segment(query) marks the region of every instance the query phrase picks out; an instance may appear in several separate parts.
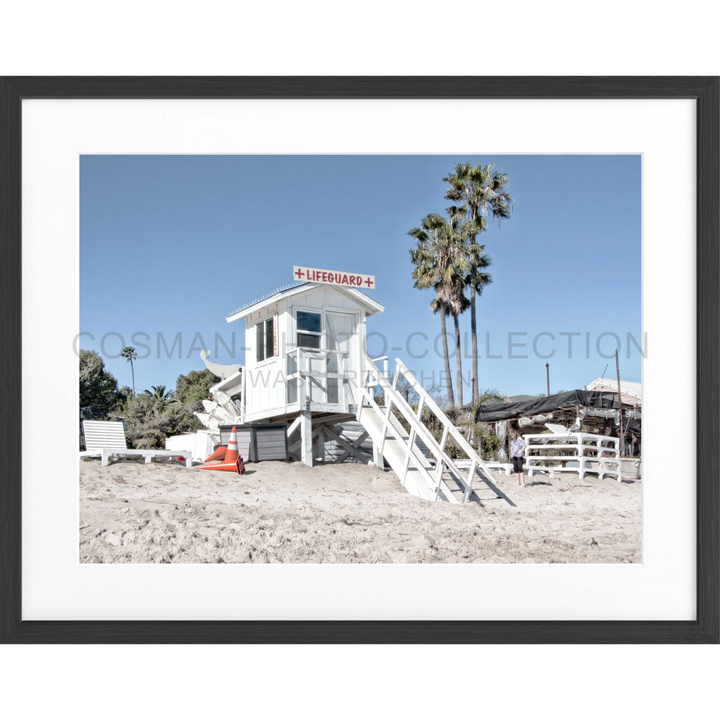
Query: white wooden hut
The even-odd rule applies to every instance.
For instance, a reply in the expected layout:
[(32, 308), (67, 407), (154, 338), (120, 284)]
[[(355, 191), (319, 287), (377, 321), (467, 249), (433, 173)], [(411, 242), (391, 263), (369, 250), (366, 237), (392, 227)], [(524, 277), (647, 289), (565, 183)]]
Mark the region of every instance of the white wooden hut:
[(299, 412), (352, 416), (356, 414), (363, 355), (366, 351), (366, 319), (383, 311), (384, 307), (357, 289), (306, 283), (277, 292), (226, 317), (228, 322), (245, 320), (246, 375), (244, 383), (244, 422), (285, 420), (296, 417)]

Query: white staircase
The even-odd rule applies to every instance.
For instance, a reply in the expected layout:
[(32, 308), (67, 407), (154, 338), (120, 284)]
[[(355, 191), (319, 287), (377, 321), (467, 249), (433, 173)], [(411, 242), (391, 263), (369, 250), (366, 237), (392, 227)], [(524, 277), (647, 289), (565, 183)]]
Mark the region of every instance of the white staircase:
[[(388, 357), (372, 360), (365, 354), (363, 360), (363, 379), (357, 413), (357, 418), (372, 439), (378, 460), (384, 458), (399, 478), (403, 486), (412, 494), (427, 500), (442, 500), (455, 503), (468, 501), (473, 491), (473, 482), (476, 471), (492, 483), (492, 476), (486, 464), (451, 422), (400, 360), (396, 358), (396, 368), (392, 384), (388, 376)], [(462, 472), (445, 451), (447, 441), (451, 436), (469, 458), (469, 469)], [(397, 389), (397, 382), (402, 375), (419, 396), (418, 409), (413, 409)], [(432, 413), (442, 428), (441, 439), (439, 443), (422, 421), (424, 409)], [(374, 397), (374, 387), (380, 387), (384, 393), (384, 406), (379, 406)], [(375, 364), (380, 361), (384, 363), (383, 372)], [(426, 456), (419, 444), (423, 445), (431, 457)], [(392, 410), (397, 410), (400, 419)], [(409, 432), (403, 425), (409, 426)]]

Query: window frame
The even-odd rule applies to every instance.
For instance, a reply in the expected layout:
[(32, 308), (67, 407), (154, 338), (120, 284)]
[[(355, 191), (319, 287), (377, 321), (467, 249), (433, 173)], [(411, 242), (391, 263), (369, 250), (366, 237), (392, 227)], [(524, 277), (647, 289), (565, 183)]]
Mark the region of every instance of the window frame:
[[(255, 350), (256, 366), (267, 362), (274, 361), (278, 356), (275, 340), (277, 329), (277, 321), (275, 313), (257, 321), (255, 325)], [(268, 354), (268, 340), (271, 340), (271, 354)], [(270, 323), (271, 332), (270, 337), (268, 337), (268, 323)], [(262, 358), (260, 356), (262, 351)]]
[[(325, 349), (326, 341), (323, 330), (325, 323), (324, 311), (321, 309), (317, 310), (299, 307), (295, 309), (294, 315), (295, 325), (295, 347), (307, 350), (320, 350)], [(313, 315), (317, 315), (320, 319), (320, 331), (299, 330), (298, 313), (304, 313)], [(300, 344), (299, 339), (300, 334), (307, 335), (319, 338), (319, 343), (317, 348), (308, 347)]]

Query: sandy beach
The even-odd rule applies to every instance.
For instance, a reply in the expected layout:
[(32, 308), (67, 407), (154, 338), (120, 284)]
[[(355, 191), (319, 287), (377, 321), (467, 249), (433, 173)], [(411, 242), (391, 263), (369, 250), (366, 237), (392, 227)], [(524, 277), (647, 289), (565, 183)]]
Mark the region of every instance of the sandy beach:
[(425, 502), (406, 493), (393, 473), (358, 464), (329, 465), (311, 468), (299, 463), (266, 462), (248, 465), (244, 475), (188, 469), (178, 463), (122, 461), (103, 468), (97, 460), (80, 463), (80, 562), (87, 563), (627, 563), (641, 562), (641, 481), (581, 480), (572, 473), (556, 479), (535, 475), (524, 489), (516, 486), (514, 476), (495, 474), (493, 487), (477, 481), (477, 499), (466, 505)]

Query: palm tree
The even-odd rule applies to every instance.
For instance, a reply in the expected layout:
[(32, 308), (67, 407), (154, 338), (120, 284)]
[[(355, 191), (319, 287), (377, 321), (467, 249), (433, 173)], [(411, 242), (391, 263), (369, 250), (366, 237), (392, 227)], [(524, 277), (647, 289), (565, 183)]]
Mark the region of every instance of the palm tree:
[(477, 444), (478, 449), (482, 452), (482, 438), (487, 430), (483, 430), (483, 425), (477, 422), (477, 417), (482, 407), (486, 405), (494, 404), (506, 401), (505, 395), (496, 389), (484, 389), (478, 393), (478, 398), (471, 403), (467, 408), (462, 408), (457, 416), (455, 417), (454, 422), (464, 433), (467, 440), (472, 444)]
[(465, 279), (470, 269), (461, 232), (451, 212), (449, 221), (437, 214), (429, 214), (423, 220), (421, 226), (411, 230), (408, 234), (415, 238), (417, 242), (410, 252), (414, 269), (412, 275), (417, 289), (433, 289), (436, 297), (430, 302), (430, 307), (434, 314), (440, 313), (441, 329), (448, 400), (452, 407), (455, 403), (449, 361), (446, 327), (446, 317), (449, 312), (455, 321), (456, 362), (458, 377), (458, 399), (462, 404), (462, 382), (461, 353), (459, 349), (459, 330), (458, 317), (467, 307), (467, 300), (464, 295)]
[[(480, 164), (474, 167), (470, 163), (457, 164), (453, 173), (442, 179), (450, 184), (445, 198), (460, 203), (461, 209), (467, 218), (474, 226), (468, 236), (468, 245), (476, 245), (477, 235), (487, 228), (486, 218), (489, 214), (500, 222), (510, 216), (513, 199), (506, 190), (508, 179), (507, 174), (500, 174), (495, 168), (493, 163), (488, 163), (485, 167)], [(476, 295), (479, 288), (475, 274), (471, 273), (469, 278), (471, 319), (473, 385), (473, 402), (478, 399), (478, 362), (477, 339)]]
[(131, 364), (133, 395), (136, 396), (135, 387), (134, 367), (133, 360), (138, 357), (135, 348), (129, 346), (124, 348), (121, 353), (121, 357), (126, 358), (126, 362), (128, 362)]
[(156, 401), (161, 401), (162, 406), (170, 402), (177, 402), (175, 395), (175, 391), (166, 391), (166, 386), (162, 385), (157, 386), (151, 386), (152, 392), (146, 389), (144, 393), (153, 396)]

